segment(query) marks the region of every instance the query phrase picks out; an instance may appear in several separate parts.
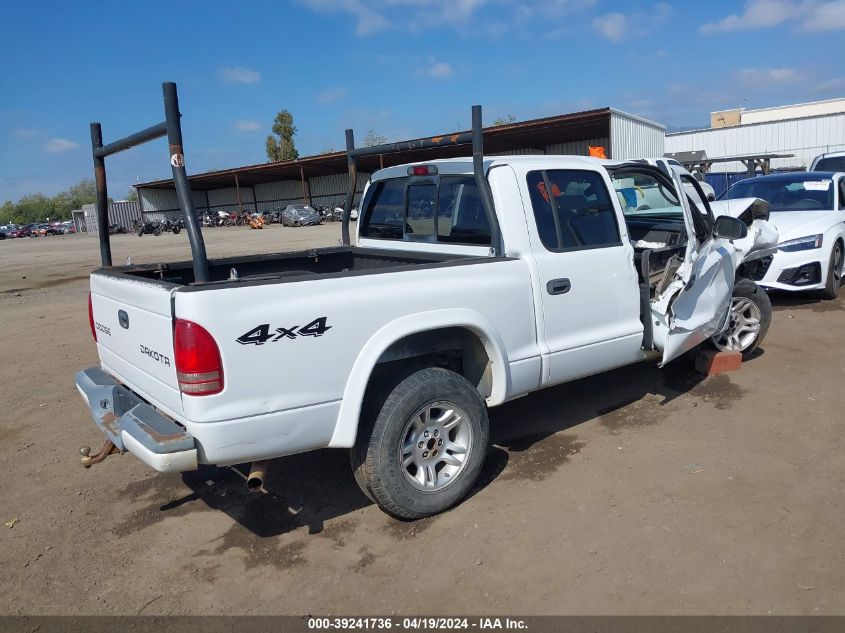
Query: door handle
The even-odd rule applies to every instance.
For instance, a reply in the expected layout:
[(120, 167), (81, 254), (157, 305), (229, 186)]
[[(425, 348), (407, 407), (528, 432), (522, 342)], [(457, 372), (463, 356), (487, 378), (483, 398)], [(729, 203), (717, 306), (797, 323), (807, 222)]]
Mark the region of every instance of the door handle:
[(121, 327), (125, 329), (129, 329), (129, 320), (127, 312), (124, 310), (118, 310), (118, 320)]
[(547, 292), (552, 295), (565, 294), (571, 289), (571, 281), (567, 278), (551, 279), (547, 284)]

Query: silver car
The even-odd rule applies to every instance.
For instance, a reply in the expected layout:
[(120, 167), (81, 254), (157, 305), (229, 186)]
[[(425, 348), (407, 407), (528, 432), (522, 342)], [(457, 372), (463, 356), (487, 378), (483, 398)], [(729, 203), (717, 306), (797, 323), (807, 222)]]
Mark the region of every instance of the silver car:
[(302, 204), (289, 205), (282, 211), (281, 218), (281, 224), (284, 226), (302, 226), (317, 225), (321, 223), (321, 216), (315, 209), (308, 205)]

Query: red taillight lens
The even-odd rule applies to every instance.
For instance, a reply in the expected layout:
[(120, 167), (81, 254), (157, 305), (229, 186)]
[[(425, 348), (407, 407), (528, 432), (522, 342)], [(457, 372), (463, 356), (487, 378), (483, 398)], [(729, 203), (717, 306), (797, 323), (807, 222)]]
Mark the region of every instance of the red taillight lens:
[(93, 313), (92, 296), (89, 291), (88, 302), (88, 309), (89, 323), (91, 331), (92, 336), (96, 343), (97, 337)]
[(436, 175), (438, 171), (437, 167), (433, 165), (419, 165), (408, 167), (407, 172), (409, 176), (417, 176)]
[(184, 394), (196, 396), (217, 394), (222, 391), (224, 383), (222, 364), (218, 347), (212, 336), (198, 324), (177, 318), (174, 329), (174, 357), (180, 391)]

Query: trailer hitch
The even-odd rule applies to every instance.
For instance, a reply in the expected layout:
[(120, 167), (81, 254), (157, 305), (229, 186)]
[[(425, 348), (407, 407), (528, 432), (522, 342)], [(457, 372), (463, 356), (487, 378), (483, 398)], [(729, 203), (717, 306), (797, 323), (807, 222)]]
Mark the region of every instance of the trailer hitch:
[(81, 456), (81, 463), (85, 468), (89, 468), (93, 465), (105, 460), (109, 455), (122, 452), (117, 447), (110, 439), (106, 439), (106, 440), (99, 452), (92, 456), (90, 454), (92, 449), (88, 446), (84, 446), (79, 449)]

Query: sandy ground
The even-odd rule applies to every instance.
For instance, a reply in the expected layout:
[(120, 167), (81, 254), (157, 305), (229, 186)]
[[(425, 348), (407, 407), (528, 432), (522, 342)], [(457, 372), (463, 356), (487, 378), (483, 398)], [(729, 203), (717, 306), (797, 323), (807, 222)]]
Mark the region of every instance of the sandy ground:
[[(494, 440), (482, 479), (471, 497), (456, 509), (428, 520), (405, 524), (386, 517), (357, 490), (348, 468), (346, 451), (329, 450), (273, 461), (267, 495), (251, 495), (231, 470), (210, 469), (184, 476), (155, 474), (129, 455), (113, 457), (88, 471), (79, 466), (77, 448), (102, 441), (73, 385), (73, 373), (98, 361), (87, 323), (85, 274), (98, 262), (97, 241), (82, 236), (0, 241), (0, 325), (3, 331), (0, 412), (0, 613), (9, 614), (307, 614), (654, 614), (845, 614), (845, 522), (843, 430), (843, 303), (775, 297), (776, 315), (762, 352), (735, 374), (702, 379), (682, 360), (662, 370), (642, 364), (537, 393), (491, 411)], [(210, 255), (225, 255), (337, 244), (338, 225), (299, 229), (217, 229), (206, 232)], [(185, 234), (178, 236), (114, 237), (115, 262), (171, 260), (188, 255)]]

